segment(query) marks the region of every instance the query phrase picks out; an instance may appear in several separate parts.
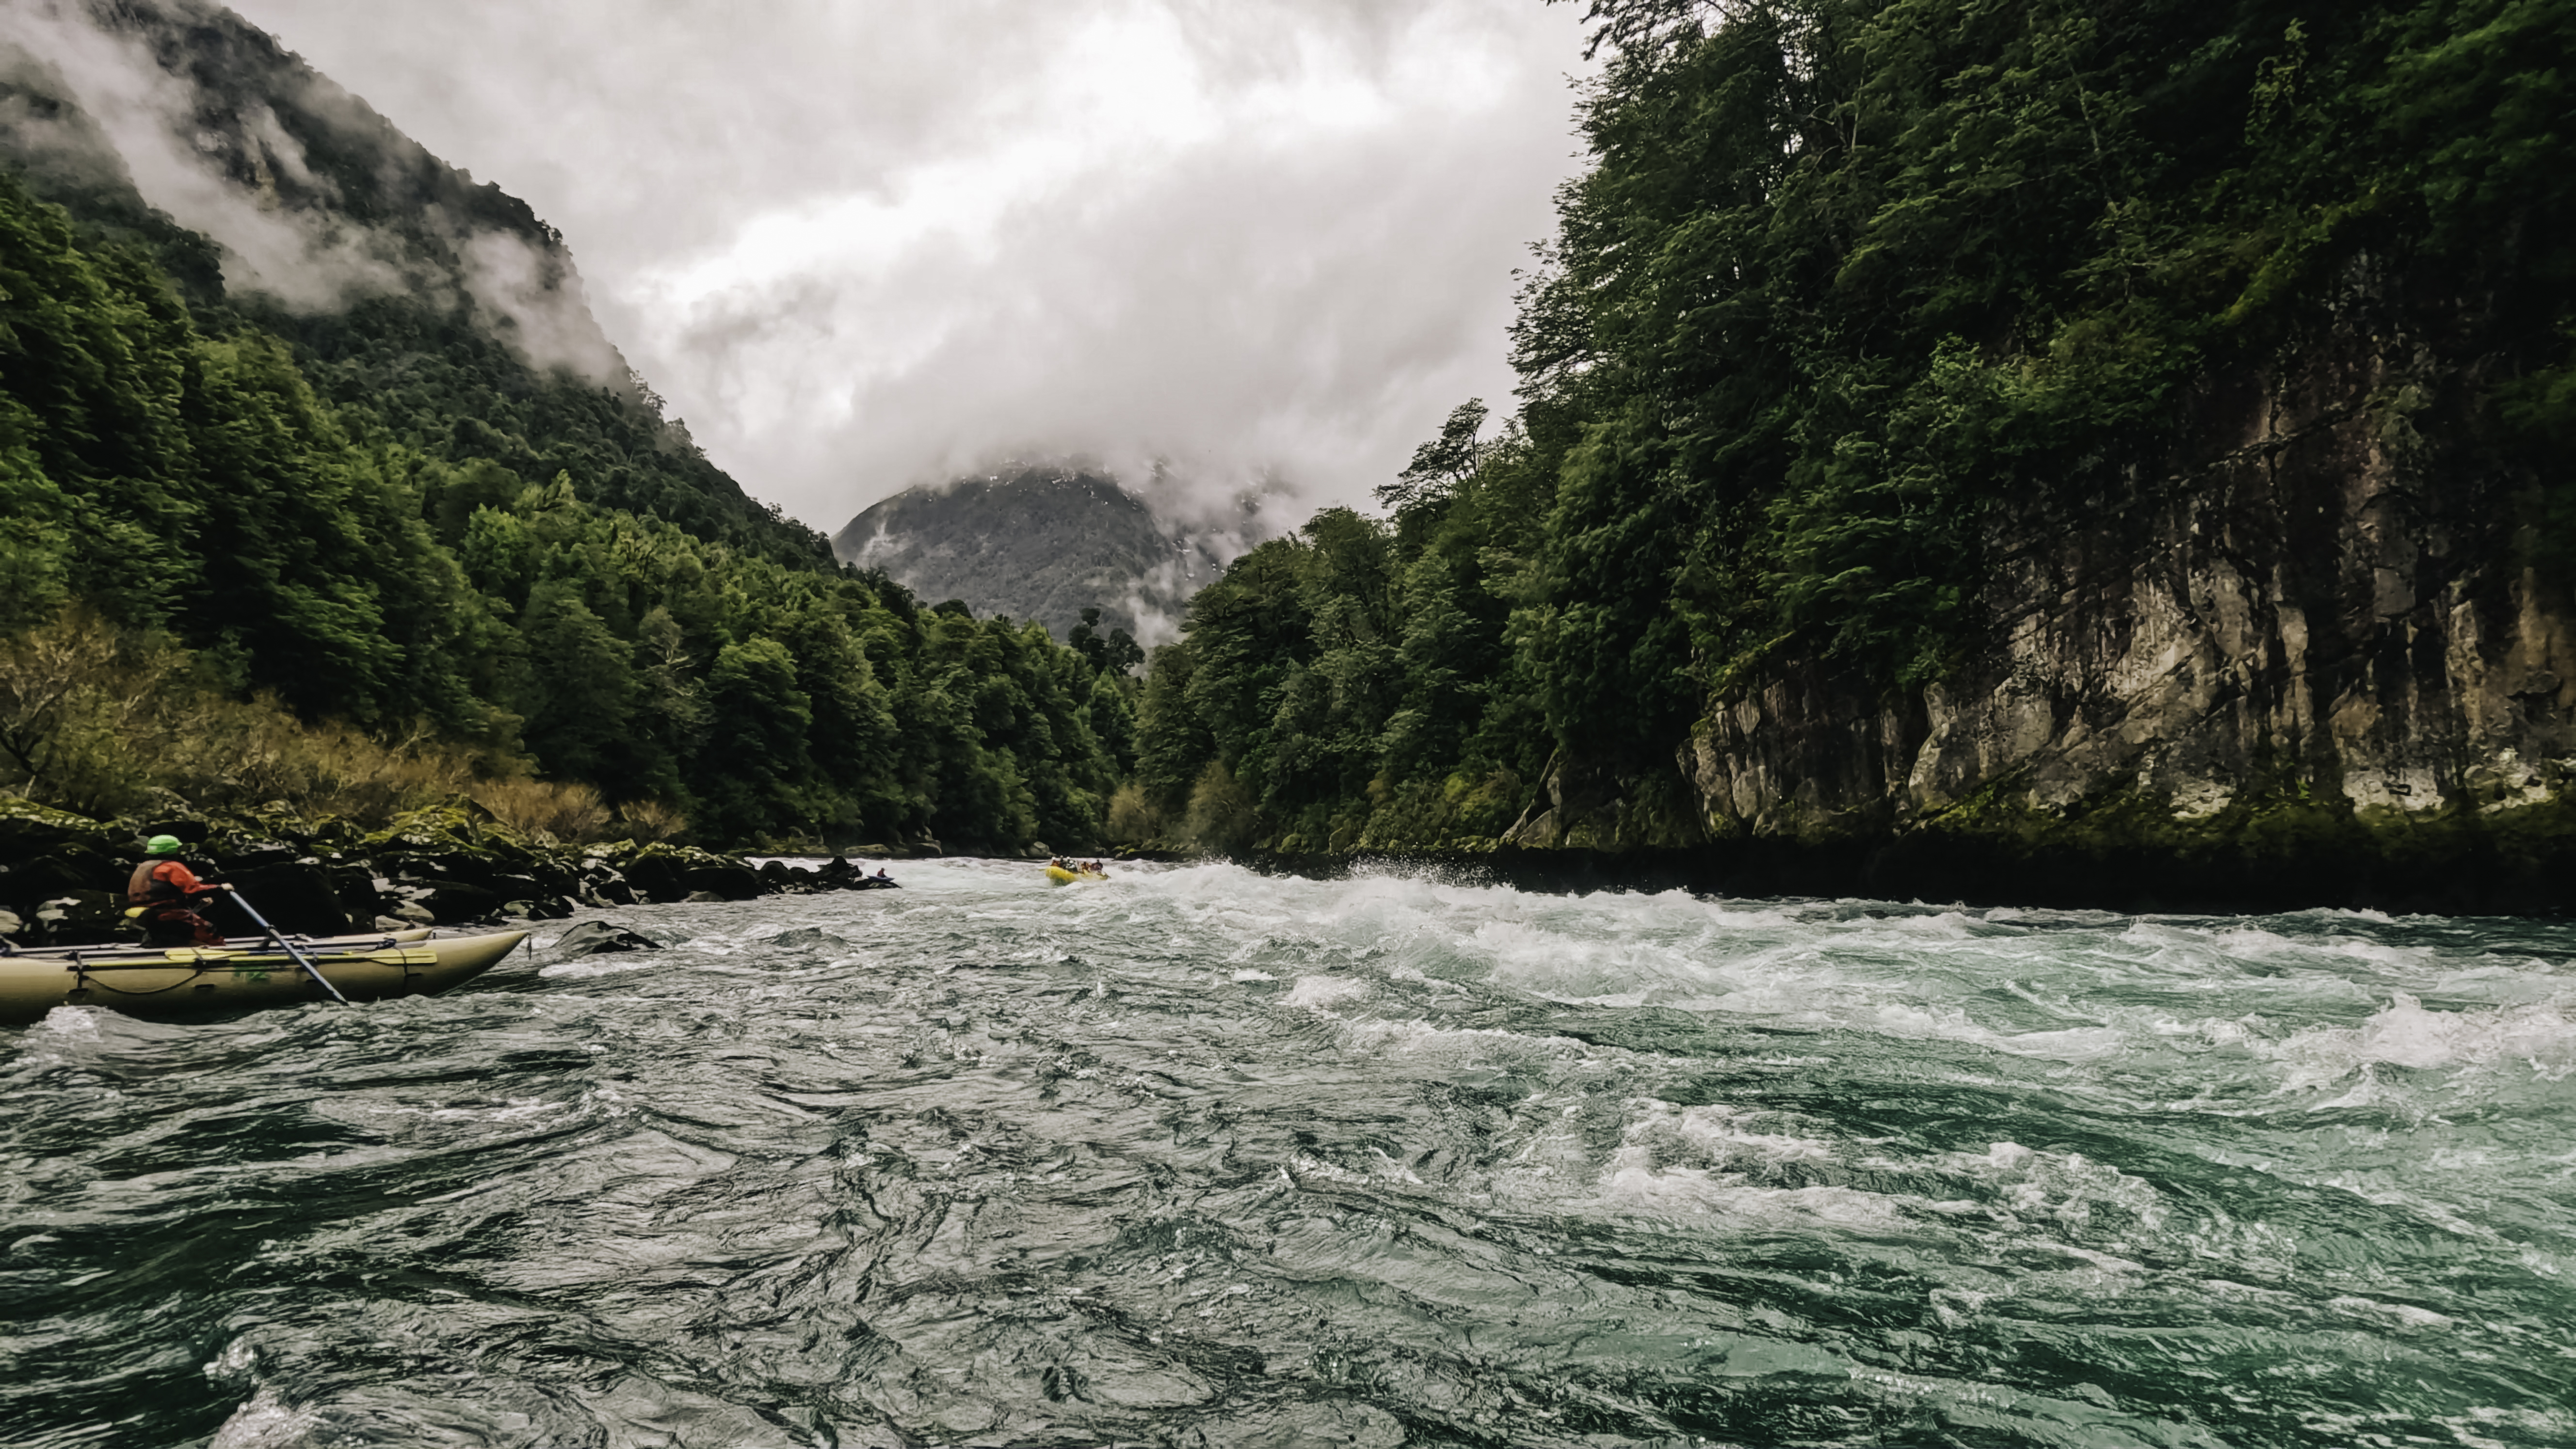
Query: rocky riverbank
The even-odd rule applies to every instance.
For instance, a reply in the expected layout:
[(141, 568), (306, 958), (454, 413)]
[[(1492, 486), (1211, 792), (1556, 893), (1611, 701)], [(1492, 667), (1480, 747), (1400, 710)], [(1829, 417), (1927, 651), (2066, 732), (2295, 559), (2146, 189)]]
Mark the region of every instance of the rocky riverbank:
[[(132, 937), (124, 918), (123, 885), (147, 836), (167, 832), (188, 844), (182, 858), (199, 874), (237, 886), (280, 929), (316, 934), (566, 916), (578, 909), (688, 900), (722, 900), (860, 886), (861, 872), (844, 860), (817, 868), (772, 864), (756, 870), (739, 856), (654, 841), (567, 845), (532, 839), (468, 801), (413, 811), (372, 830), (341, 820), (309, 820), (277, 807), (221, 815), (175, 810), (144, 819), (101, 821), (11, 797), (0, 797), (0, 934), (22, 945), (103, 943)], [(245, 918), (217, 916), (224, 929), (251, 929)]]

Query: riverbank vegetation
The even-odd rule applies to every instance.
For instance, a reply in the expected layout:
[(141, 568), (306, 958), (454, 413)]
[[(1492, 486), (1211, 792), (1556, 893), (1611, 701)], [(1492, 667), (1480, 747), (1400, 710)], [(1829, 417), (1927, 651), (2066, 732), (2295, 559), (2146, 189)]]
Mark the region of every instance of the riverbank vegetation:
[(1125, 674), (1015, 621), (924, 608), (884, 577), (837, 567), (820, 537), (750, 501), (661, 418), (648, 390), (607, 388), (533, 365), (436, 297), (371, 299), (336, 314), (300, 315), (225, 294), (205, 241), (112, 200), (78, 216), (0, 177), (0, 629), (10, 678), (0, 697), (0, 790), (89, 811), (123, 810), (154, 789), (217, 802), (258, 797), (377, 817), (439, 795), (467, 795), (559, 835), (673, 833), (726, 844), (775, 839), (1026, 846), (1097, 839), (1132, 730)]
[[(2534, 559), (2555, 568), (2576, 488), (2559, 458), (2576, 435), (2576, 182), (2561, 162), (2576, 101), (2576, 6), (2561, 0), (2002, 2), (1998, 0), (1597, 0), (1591, 10), (1608, 63), (1580, 109), (1593, 167), (1570, 186), (1512, 335), (1520, 406), (1496, 426), (1471, 402), (1384, 492), (1385, 520), (1336, 509), (1243, 557), (1190, 605), (1185, 640), (1156, 652), (1142, 702), (1138, 793), (1118, 814), (1125, 832), (1289, 851), (1489, 846), (1538, 796), (1554, 759), (1618, 778), (1644, 838), (1690, 841), (1695, 817), (1673, 757), (1709, 700), (1803, 659), (1887, 693), (1941, 680), (1981, 644), (2000, 561), (1984, 554), (1998, 511), (2063, 507), (2199, 449), (2193, 408), (2378, 288), (2435, 289), (2486, 352), (2470, 401), (2498, 457), (2544, 480), (2530, 499)], [(2401, 374), (2375, 399), (2394, 447), (2423, 398)]]
[(338, 721), (307, 722), (269, 693), (236, 698), (163, 632), (121, 629), (79, 606), (50, 623), (17, 631), (0, 643), (0, 764), (17, 795), (95, 819), (151, 812), (156, 805), (222, 813), (280, 806), (299, 819), (341, 821), (364, 830), (381, 829), (399, 815), (463, 799), (534, 839), (569, 843), (632, 837), (652, 840), (675, 834), (685, 823), (643, 799), (613, 812), (592, 785), (493, 774), (493, 762), (466, 748), (416, 732), (400, 738), (379, 737)]

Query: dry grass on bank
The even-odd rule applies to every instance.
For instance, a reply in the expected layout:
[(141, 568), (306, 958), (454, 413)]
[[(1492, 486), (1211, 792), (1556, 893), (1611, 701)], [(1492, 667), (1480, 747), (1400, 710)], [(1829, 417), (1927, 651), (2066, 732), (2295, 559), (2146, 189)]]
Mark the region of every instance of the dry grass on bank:
[(501, 821), (533, 839), (566, 842), (581, 842), (605, 839), (613, 817), (596, 790), (585, 784), (560, 784), (522, 778), (476, 781), (463, 792)]
[(150, 807), (165, 790), (201, 809), (220, 810), (279, 803), (306, 817), (336, 817), (373, 829), (404, 811), (465, 796), (525, 833), (574, 843), (639, 832), (648, 823), (662, 839), (685, 824), (677, 812), (647, 802), (626, 806), (623, 830), (591, 786), (529, 780), (508, 761), (496, 762), (419, 732), (383, 739), (339, 722), (305, 723), (270, 695), (238, 700), (209, 685), (192, 656), (160, 635), (117, 628), (89, 610), (75, 608), (53, 623), (0, 639), (0, 789), (99, 819)]

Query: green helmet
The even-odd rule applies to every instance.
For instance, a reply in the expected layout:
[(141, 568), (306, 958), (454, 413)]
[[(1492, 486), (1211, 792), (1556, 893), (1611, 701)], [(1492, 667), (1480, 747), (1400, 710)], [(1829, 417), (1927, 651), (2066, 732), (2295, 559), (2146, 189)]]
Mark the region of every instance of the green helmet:
[(146, 853), (153, 856), (176, 855), (182, 848), (182, 842), (173, 836), (165, 834), (152, 836), (146, 843)]

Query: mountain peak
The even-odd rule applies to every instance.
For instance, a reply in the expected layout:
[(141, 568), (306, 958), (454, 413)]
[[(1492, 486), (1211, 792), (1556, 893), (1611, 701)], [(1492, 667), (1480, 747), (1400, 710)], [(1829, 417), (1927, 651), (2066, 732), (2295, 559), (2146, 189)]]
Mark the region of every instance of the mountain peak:
[(1088, 607), (1099, 609), (1103, 628), (1124, 630), (1148, 644), (1176, 637), (1182, 608), (1191, 593), (1217, 576), (1241, 545), (1228, 535), (1186, 527), (1165, 518), (1104, 471), (1076, 463), (1034, 463), (909, 489), (865, 509), (833, 538), (834, 551), (843, 562), (881, 570), (930, 603), (956, 598), (978, 613), (1036, 620), (1062, 639)]

